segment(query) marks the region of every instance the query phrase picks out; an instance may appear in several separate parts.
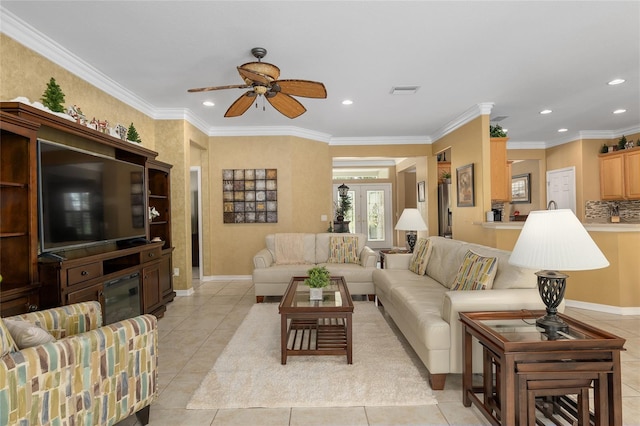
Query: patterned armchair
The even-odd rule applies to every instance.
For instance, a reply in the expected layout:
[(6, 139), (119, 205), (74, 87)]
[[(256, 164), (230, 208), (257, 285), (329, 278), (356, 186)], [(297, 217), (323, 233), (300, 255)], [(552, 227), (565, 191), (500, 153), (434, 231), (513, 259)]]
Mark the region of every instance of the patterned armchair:
[(6, 318), (2, 320), (28, 321), (37, 324), (51, 333), (56, 341), (18, 350), (3, 324), (0, 328), (1, 353), (7, 352), (0, 360), (0, 425), (111, 425), (135, 413), (142, 424), (148, 424), (150, 405), (157, 395), (157, 357), (158, 337), (156, 316), (144, 315), (103, 326), (100, 304), (96, 302), (85, 302)]

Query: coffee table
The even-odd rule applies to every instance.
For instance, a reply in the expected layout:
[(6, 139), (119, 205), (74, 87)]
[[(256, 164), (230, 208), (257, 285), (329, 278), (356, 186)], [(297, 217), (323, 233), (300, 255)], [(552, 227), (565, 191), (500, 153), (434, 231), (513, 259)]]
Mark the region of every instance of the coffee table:
[[(544, 315), (545, 311), (516, 311), (488, 312), (460, 312), (463, 331), (463, 404), (468, 407), (473, 403), (493, 425), (536, 425), (536, 410), (541, 411), (547, 418), (564, 417), (570, 424), (610, 426), (622, 424), (620, 353), (623, 349), (624, 339), (562, 314), (558, 314), (568, 326), (567, 332), (551, 337), (535, 326), (536, 318)], [(483, 348), (483, 386), (472, 386), (472, 338), (477, 338)], [(589, 391), (593, 392), (593, 412), (589, 408)], [(565, 396), (573, 394), (577, 395), (577, 402)]]
[(281, 316), (281, 363), (286, 364), (287, 356), (318, 355), (346, 355), (348, 364), (352, 364), (352, 316), (354, 308), (352, 300), (343, 276), (331, 277), (331, 284), (323, 289), (323, 300), (310, 300), (309, 293), (309, 287), (303, 284), (306, 276), (294, 276), (291, 280), (279, 306), (279, 312)]

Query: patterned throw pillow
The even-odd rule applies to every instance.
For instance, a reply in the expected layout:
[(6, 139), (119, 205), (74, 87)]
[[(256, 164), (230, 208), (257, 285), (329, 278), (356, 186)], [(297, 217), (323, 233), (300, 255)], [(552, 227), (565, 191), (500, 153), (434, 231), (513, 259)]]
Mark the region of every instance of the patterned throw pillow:
[(414, 249), (409, 265), (409, 270), (419, 275), (423, 275), (425, 274), (428, 262), (431, 252), (432, 246), (429, 239), (424, 238), (419, 238), (414, 247)]
[(17, 348), (7, 328), (6, 328), (4, 320), (0, 317), (0, 358), (8, 353), (13, 352), (17, 350)]
[(497, 259), (493, 257), (483, 257), (469, 250), (465, 256), (454, 279), (451, 290), (483, 290), (491, 288), (497, 271)]
[(330, 254), (327, 263), (359, 263), (359, 260), (357, 252), (358, 242), (358, 238), (354, 236), (332, 236), (330, 239)]

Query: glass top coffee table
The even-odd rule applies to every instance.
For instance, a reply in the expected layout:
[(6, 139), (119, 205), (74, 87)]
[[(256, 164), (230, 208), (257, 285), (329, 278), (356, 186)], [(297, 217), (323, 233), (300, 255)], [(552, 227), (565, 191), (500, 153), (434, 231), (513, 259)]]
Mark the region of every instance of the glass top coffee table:
[(354, 308), (344, 277), (331, 277), (331, 284), (323, 289), (323, 300), (310, 300), (309, 287), (304, 284), (305, 276), (297, 276), (292, 278), (279, 306), (279, 312), (281, 316), (281, 363), (286, 364), (287, 356), (316, 355), (346, 355), (348, 364), (352, 364), (352, 316)]

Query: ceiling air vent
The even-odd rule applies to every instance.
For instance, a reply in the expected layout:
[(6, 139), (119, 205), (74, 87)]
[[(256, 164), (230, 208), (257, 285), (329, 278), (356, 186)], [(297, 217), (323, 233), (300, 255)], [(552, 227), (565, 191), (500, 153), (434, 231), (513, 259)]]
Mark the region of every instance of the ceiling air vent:
[(419, 90), (420, 86), (396, 86), (391, 89), (390, 93), (393, 95), (410, 95), (414, 94)]

